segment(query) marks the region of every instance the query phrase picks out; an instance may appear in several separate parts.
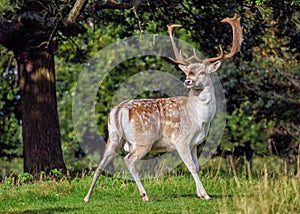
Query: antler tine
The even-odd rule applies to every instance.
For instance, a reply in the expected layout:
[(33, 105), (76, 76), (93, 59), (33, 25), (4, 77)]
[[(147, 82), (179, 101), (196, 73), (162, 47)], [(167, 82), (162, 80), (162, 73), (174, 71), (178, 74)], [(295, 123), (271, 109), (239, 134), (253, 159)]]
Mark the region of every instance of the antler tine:
[(203, 60), (201, 60), (205, 63), (212, 62), (214, 62), (218, 60), (224, 59), (224, 52), (221, 46), (219, 46), (220, 51), (220, 55), (216, 57), (211, 58)]
[(195, 60), (199, 62), (203, 62), (204, 61), (197, 56), (195, 48), (193, 48), (193, 58), (195, 58)]
[(233, 18), (226, 18), (221, 21), (223, 23), (227, 23), (231, 25), (232, 29), (233, 36), (232, 43), (232, 47), (230, 53), (224, 55), (224, 53), (221, 47), (220, 48), (221, 53), (219, 56), (207, 59), (204, 60), (205, 63), (209, 62), (213, 62), (222, 59), (228, 59), (232, 57), (238, 52), (240, 51), (241, 45), (243, 41), (243, 37), (242, 28), (240, 24), (240, 18), (237, 18), (237, 14), (235, 14)]
[(176, 58), (177, 59), (174, 59), (170, 57), (168, 58), (171, 60), (175, 63), (177, 64), (181, 64), (186, 65), (184, 64), (189, 64), (190, 58), (186, 59), (184, 59), (182, 55), (181, 50), (179, 52), (174, 41), (174, 39), (172, 33), (173, 28), (177, 27), (181, 27), (181, 25), (177, 25), (173, 24), (175, 25), (167, 26), (168, 28), (168, 32), (171, 42), (174, 54)]
[[(184, 60), (190, 61), (189, 62), (193, 59), (195, 58), (195, 54), (194, 55)], [(195, 53), (195, 49), (193, 47), (193, 52)], [(197, 56), (196, 55), (196, 57), (197, 57)]]
[[(220, 55), (216, 57), (208, 59), (212, 61), (211, 62), (219, 60), (223, 58), (224, 54), (224, 52), (221, 46), (219, 46), (220, 51)], [(193, 53), (194, 55), (188, 59), (196, 58), (194, 59), (199, 62), (204, 63), (208, 62), (206, 58), (206, 60), (201, 59), (197, 56), (196, 51), (197, 50), (193, 49)]]

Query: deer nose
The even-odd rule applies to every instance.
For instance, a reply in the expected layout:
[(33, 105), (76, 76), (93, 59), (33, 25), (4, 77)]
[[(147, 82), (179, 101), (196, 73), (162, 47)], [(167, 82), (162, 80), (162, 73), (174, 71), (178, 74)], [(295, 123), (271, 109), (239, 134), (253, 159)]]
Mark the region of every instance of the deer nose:
[(185, 87), (186, 86), (190, 86), (193, 85), (193, 81), (190, 79), (186, 79), (184, 82)]

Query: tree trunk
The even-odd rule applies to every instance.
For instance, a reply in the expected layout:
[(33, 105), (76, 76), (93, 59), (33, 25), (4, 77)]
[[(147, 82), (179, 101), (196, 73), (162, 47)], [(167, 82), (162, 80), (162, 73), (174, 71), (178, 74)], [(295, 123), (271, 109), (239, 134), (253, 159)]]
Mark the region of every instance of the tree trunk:
[(57, 106), (55, 79), (54, 56), (54, 51), (50, 49), (40, 48), (35, 48), (27, 51), (15, 52), (15, 55), (17, 60), (19, 73), (19, 85), (21, 94), (22, 126), (24, 161), (24, 171), (33, 174), (37, 174), (43, 171), (48, 172), (54, 168), (64, 170), (66, 169), (62, 154), (61, 143), (61, 137), (60, 133)]
[(35, 1), (28, 1), (28, 3), (22, 5), (21, 13), (14, 16), (13, 20), (7, 20), (0, 14), (0, 44), (13, 51), (18, 64), (19, 78), (19, 85), (21, 97), (22, 123), (23, 147), (24, 167), (24, 171), (35, 175), (42, 171), (49, 172), (52, 168), (66, 170), (62, 154), (61, 141), (57, 108), (54, 61), (54, 54), (57, 48), (54, 37), (56, 36), (57, 22), (55, 18), (45, 14), (45, 7)]

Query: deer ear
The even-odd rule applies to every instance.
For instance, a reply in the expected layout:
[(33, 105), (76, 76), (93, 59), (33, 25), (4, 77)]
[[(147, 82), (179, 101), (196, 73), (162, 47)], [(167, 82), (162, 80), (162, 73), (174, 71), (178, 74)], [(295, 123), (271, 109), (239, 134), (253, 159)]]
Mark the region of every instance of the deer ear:
[(181, 70), (185, 73), (187, 72), (187, 66), (185, 66), (180, 64), (178, 65)]
[(215, 62), (208, 65), (206, 69), (207, 73), (211, 73), (216, 71), (220, 66), (221, 65), (221, 61), (219, 60)]

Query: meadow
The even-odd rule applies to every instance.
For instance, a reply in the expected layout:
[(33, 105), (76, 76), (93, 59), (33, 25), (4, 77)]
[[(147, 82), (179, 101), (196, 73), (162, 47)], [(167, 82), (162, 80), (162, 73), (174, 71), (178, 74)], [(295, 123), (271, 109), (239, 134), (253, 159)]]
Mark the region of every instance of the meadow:
[(30, 176), (23, 174), (18, 177), (7, 177), (3, 179), (0, 185), (0, 213), (114, 213), (300, 213), (300, 178), (289, 173), (276, 173), (265, 166), (258, 170), (261, 173), (247, 174), (247, 170), (239, 172), (228, 169), (229, 170), (207, 168), (200, 172), (202, 182), (208, 192), (213, 199), (209, 201), (196, 198), (195, 186), (194, 181), (189, 174), (183, 171), (170, 174), (157, 178), (142, 181), (149, 197), (150, 202), (143, 202), (140, 197), (136, 185), (132, 180), (128, 180), (115, 176), (110, 177), (101, 175), (89, 203), (84, 203), (83, 199), (88, 190), (90, 184), (93, 176), (82, 173), (75, 176), (61, 176), (58, 174), (46, 175), (42, 175), (38, 181), (32, 181)]

